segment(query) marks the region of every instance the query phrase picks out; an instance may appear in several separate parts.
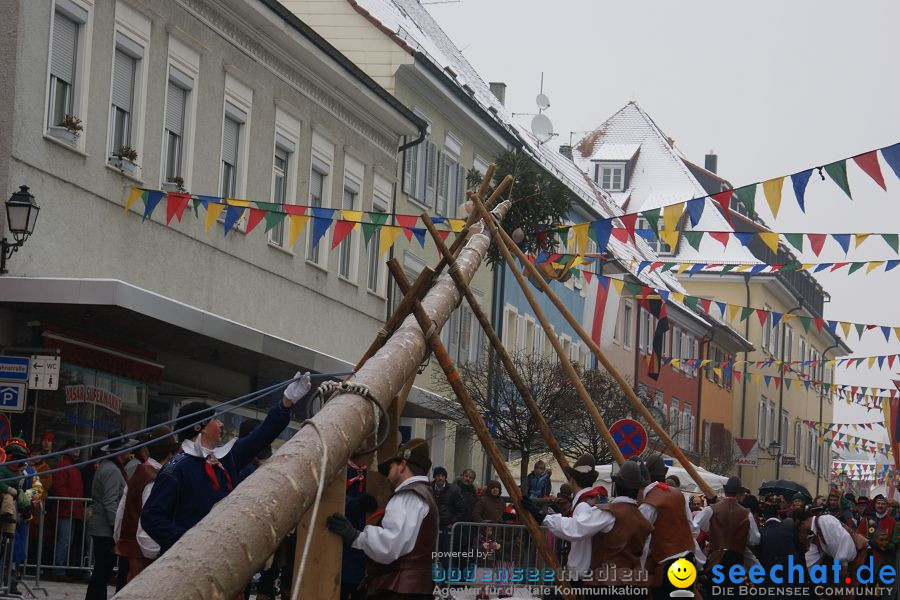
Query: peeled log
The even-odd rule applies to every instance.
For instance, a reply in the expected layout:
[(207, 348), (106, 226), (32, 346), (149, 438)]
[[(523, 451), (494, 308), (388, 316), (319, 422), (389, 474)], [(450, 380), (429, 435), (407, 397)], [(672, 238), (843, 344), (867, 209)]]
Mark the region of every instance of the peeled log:
[[(265, 463), (162, 556), (115, 596), (116, 600), (231, 600), (238, 594), (314, 502), (319, 480), (323, 448), (322, 441), (312, 426), (302, 428)], [(386, 407), (423, 361), (427, 346), (422, 332), (413, 316), (408, 316), (380, 350), (350, 380), (367, 385), (373, 396)], [(325, 477), (326, 481), (345, 473), (346, 461), (372, 432), (376, 410), (365, 398), (345, 393), (328, 402), (314, 418), (328, 448), (328, 461)], [(440, 329), (458, 304), (461, 297), (450, 275), (444, 272), (421, 302), (427, 314)], [(483, 223), (479, 222), (470, 228), (470, 237), (456, 261), (464, 280), (469, 283), (483, 260), (491, 241), (482, 231)], [(509, 204), (504, 202), (494, 212), (500, 219), (504, 217)], [(360, 340), (362, 348), (369, 340)]]

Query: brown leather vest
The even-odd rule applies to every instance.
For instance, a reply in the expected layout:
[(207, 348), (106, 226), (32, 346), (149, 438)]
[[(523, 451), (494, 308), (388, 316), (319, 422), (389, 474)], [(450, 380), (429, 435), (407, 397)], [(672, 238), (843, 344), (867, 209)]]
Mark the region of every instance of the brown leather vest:
[(149, 464), (145, 463), (138, 466), (131, 478), (128, 480), (126, 497), (122, 521), (120, 528), (120, 538), (115, 547), (115, 553), (121, 556), (132, 558), (144, 558), (135, 538), (142, 508), (142, 495), (145, 488), (148, 484), (155, 480), (158, 470)]
[[(585, 580), (583, 584), (592, 586), (613, 585), (647, 585), (645, 575), (638, 575), (642, 572), (640, 561), (645, 542), (654, 528), (640, 512), (636, 504), (618, 502), (598, 506), (593, 509), (610, 511), (615, 517), (615, 524), (609, 532), (596, 534), (592, 540), (591, 570), (594, 574), (593, 580)], [(631, 572), (630, 581), (623, 577), (624, 572)], [(607, 578), (602, 581), (598, 581), (598, 575)]]
[(652, 564), (658, 563), (671, 556), (693, 551), (694, 547), (694, 541), (686, 512), (684, 497), (679, 491), (670, 488), (665, 490), (657, 485), (644, 498), (644, 502), (656, 509), (657, 515), (651, 540), (650, 553), (652, 560)]
[(389, 564), (385, 565), (366, 558), (366, 569), (369, 580), (367, 593), (371, 595), (378, 590), (386, 590), (401, 594), (432, 594), (435, 585), (432, 570), (432, 554), (435, 550), (438, 532), (439, 514), (432, 489), (427, 482), (415, 482), (398, 491), (397, 494), (414, 493), (424, 500), (428, 506), (428, 512), (420, 527), (416, 541), (412, 551)]
[(743, 552), (747, 543), (750, 524), (750, 511), (739, 504), (734, 497), (726, 497), (712, 506), (712, 514), (709, 525), (710, 547), (709, 561), (706, 566), (710, 568), (722, 560), (726, 550), (733, 550), (737, 552)]

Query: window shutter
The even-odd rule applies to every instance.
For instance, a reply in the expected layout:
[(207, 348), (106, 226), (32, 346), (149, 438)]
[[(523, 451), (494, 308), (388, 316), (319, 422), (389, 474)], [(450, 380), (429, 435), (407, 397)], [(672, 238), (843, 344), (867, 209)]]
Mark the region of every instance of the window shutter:
[(456, 193), (457, 197), (449, 207), (449, 212), (448, 216), (452, 217), (456, 217), (457, 207), (466, 201), (466, 170), (460, 163), (457, 167), (457, 180)]
[(51, 75), (70, 84), (74, 84), (75, 72), (75, 62), (78, 24), (74, 21), (56, 11), (52, 43), (53, 47), (51, 59)]
[[(409, 196), (411, 190), (412, 166), (412, 160), (413, 148), (407, 148), (404, 152), (404, 165), (403, 174), (402, 191)], [(408, 135), (405, 139), (408, 141)]]
[(223, 161), (233, 165), (237, 165), (237, 154), (239, 131), (239, 124), (229, 117), (225, 117), (224, 121), (223, 136), (223, 144), (222, 157)]
[(449, 355), (453, 361), (458, 362), (459, 336), (460, 308), (458, 308), (452, 312), (449, 321), (449, 336), (450, 336), (448, 348)]
[(112, 90), (112, 104), (126, 111), (131, 112), (134, 80), (135, 64), (135, 60), (120, 50), (115, 50), (115, 60)]
[(172, 81), (169, 81), (167, 91), (167, 103), (165, 128), (179, 136), (183, 136), (184, 113), (186, 92)]
[(471, 311), (468, 307), (461, 307), (461, 318), (459, 348), (459, 357), (458, 362), (463, 363), (469, 363), (470, 354), (472, 325), (472, 319), (473, 315)]
[(432, 142), (426, 142), (426, 170), (425, 203), (428, 207), (433, 209), (435, 205), (435, 185), (437, 168), (436, 155), (436, 145)]

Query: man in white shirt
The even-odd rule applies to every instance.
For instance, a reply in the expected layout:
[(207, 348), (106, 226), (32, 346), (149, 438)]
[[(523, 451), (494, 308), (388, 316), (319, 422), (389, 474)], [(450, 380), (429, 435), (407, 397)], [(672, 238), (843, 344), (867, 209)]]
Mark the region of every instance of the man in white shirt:
[(375, 600), (399, 599), (408, 600), (430, 600), (435, 586), (432, 571), (432, 555), (437, 540), (439, 512), (426, 474), (431, 466), (429, 446), (424, 439), (416, 438), (400, 446), (394, 457), (378, 465), (379, 472), (386, 476), (394, 489), (394, 494), (386, 505), (383, 517), (378, 525), (367, 525), (362, 532), (358, 531), (342, 513), (335, 513), (328, 518), (327, 526), (330, 531), (339, 535), (354, 548), (363, 550), (367, 559), (368, 598)]
[(808, 512), (799, 517), (798, 537), (804, 546), (807, 568), (820, 564), (830, 567), (836, 558), (843, 569), (856, 558), (857, 552), (856, 546), (851, 535), (836, 517), (826, 514), (820, 514), (813, 516)]

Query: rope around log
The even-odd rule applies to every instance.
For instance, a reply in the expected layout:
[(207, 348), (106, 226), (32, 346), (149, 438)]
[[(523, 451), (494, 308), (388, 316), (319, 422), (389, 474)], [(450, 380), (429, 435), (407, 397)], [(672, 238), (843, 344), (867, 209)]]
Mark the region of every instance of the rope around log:
[(382, 447), (387, 440), (390, 430), (390, 420), (384, 408), (371, 393), (368, 387), (363, 384), (344, 381), (326, 381), (319, 386), (310, 401), (310, 406), (318, 397), (323, 405), (337, 395), (346, 394), (353, 394), (364, 398), (374, 405), (376, 409), (374, 434), (378, 436), (380, 415), (386, 424), (385, 432), (381, 440), (376, 440), (376, 445), (371, 448), (354, 452), (353, 456), (358, 456), (373, 453)]

